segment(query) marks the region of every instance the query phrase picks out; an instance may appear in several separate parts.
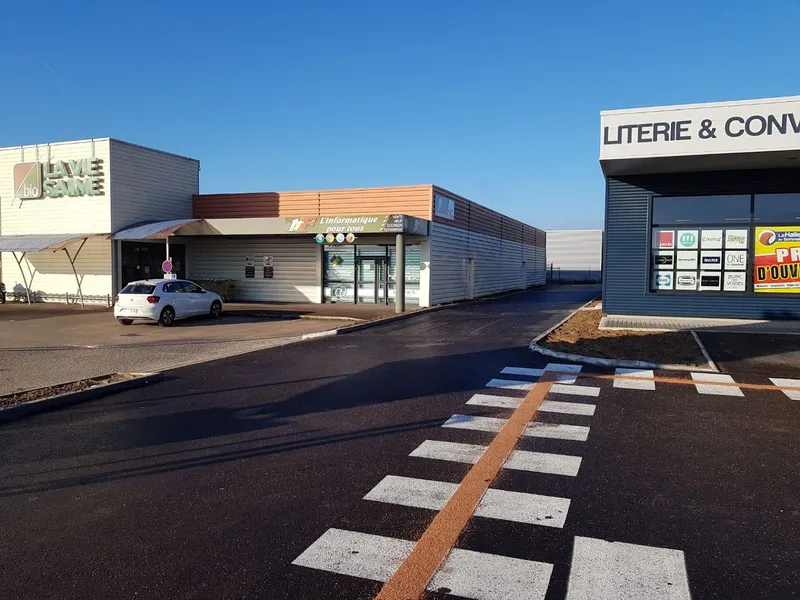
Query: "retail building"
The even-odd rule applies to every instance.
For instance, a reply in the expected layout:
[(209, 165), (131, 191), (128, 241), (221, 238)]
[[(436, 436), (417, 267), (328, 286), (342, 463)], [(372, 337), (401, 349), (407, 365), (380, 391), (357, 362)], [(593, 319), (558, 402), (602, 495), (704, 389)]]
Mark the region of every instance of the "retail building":
[(800, 96), (769, 99), (606, 111), (601, 113), (601, 142), (600, 161), (606, 180), (606, 206), (603, 292), (604, 310), (613, 314), (756, 318), (800, 318)]
[(38, 298), (62, 301), (66, 298), (102, 301), (112, 297), (127, 281), (164, 276), (161, 264), (170, 257), (173, 275), (179, 278), (229, 280), (237, 300), (273, 302), (340, 302), (399, 304), (426, 306), (545, 284), (545, 233), (434, 185), (298, 192), (277, 192), (242, 194), (199, 194), (199, 161), (106, 138), (92, 140), (0, 149), (0, 246), (3, 280), (11, 290), (29, 290)]

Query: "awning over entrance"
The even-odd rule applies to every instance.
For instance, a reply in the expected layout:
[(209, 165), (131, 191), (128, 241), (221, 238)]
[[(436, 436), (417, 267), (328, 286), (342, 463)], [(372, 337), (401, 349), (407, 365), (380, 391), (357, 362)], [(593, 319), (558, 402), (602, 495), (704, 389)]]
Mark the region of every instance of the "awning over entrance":
[[(180, 232), (181, 229), (188, 225), (201, 222), (203, 219), (177, 219), (175, 220), (158, 221), (142, 223), (120, 230), (112, 235), (112, 240), (136, 240), (159, 239), (165, 239), (173, 235), (179, 235), (185, 232)], [(187, 234), (193, 234), (194, 232), (187, 232)]]
[(0, 236), (0, 252), (21, 252), (25, 253), (30, 252), (39, 252), (47, 250), (57, 251), (63, 249), (69, 244), (100, 235), (108, 235), (106, 234), (24, 234), (22, 235), (4, 235)]
[[(0, 236), (0, 252), (11, 252), (17, 263), (25, 285), (28, 304), (30, 304), (30, 287), (35, 273), (30, 273), (26, 276), (22, 263), (27, 253), (49, 251), (55, 252), (63, 250), (67, 257), (75, 277), (82, 306), (84, 302), (81, 285), (81, 280), (75, 268), (75, 262), (87, 240), (93, 237), (107, 237), (108, 234), (23, 234), (19, 235), (6, 235)], [(80, 244), (71, 255), (68, 246), (74, 243)]]

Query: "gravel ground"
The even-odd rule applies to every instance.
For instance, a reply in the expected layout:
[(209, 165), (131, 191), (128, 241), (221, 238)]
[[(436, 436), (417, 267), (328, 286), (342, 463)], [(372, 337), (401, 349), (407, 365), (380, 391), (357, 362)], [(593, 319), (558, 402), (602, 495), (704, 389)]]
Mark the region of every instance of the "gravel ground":
[(553, 350), (595, 357), (646, 361), (661, 364), (680, 364), (700, 366), (709, 366), (699, 347), (690, 332), (668, 332), (614, 331), (600, 330), (599, 325), (604, 313), (600, 310), (581, 310), (539, 343), (544, 346)]

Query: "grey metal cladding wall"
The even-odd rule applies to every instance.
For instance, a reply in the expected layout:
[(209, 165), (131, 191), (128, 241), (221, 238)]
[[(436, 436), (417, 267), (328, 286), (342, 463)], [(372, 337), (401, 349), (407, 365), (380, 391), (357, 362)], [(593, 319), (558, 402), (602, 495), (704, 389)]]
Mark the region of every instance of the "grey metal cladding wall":
[(675, 294), (649, 294), (649, 231), (648, 212), (650, 195), (686, 195), (800, 192), (800, 169), (774, 169), (765, 170), (643, 175), (606, 179), (606, 209), (603, 295), (604, 309), (612, 314), (637, 314), (747, 318), (800, 318), (800, 298), (783, 298), (776, 294), (733, 296), (709, 293)]
[(599, 281), (601, 273), (603, 233), (601, 230), (554, 230), (547, 233), (547, 256), (548, 264), (558, 271), (558, 280), (562, 281), (579, 280), (588, 280)]

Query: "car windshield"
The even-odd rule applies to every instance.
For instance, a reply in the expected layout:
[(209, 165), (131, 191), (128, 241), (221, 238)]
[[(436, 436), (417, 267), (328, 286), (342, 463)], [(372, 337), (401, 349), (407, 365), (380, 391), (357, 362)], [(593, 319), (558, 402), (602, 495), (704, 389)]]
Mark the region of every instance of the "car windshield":
[(153, 293), (155, 289), (155, 285), (140, 283), (132, 283), (134, 284), (129, 284), (122, 290), (121, 294), (137, 294), (148, 295)]

